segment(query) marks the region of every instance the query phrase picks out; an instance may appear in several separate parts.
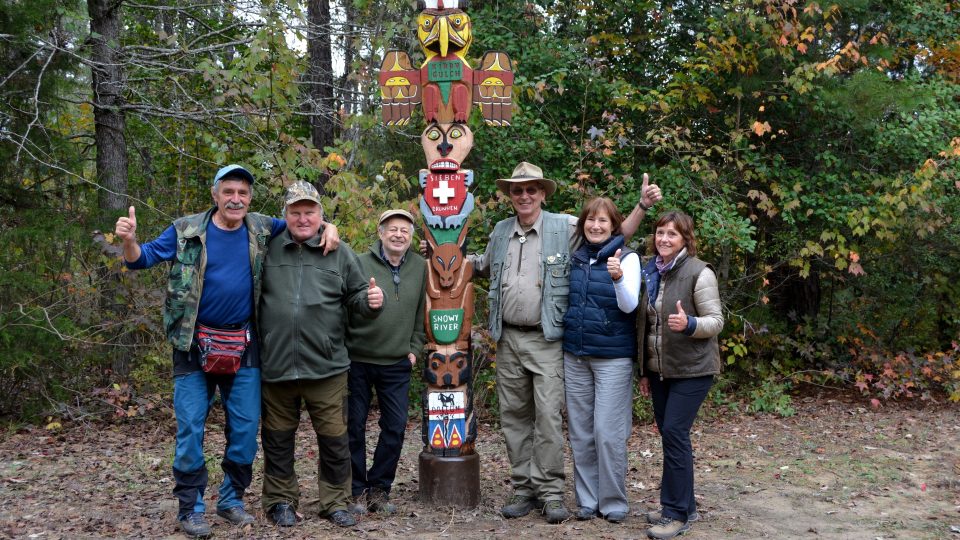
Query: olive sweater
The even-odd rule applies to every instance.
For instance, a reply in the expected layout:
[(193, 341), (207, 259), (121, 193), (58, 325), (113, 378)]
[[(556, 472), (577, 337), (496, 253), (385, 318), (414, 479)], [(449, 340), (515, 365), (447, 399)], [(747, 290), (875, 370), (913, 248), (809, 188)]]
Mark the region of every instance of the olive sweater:
[(352, 313), (347, 331), (347, 347), (351, 361), (382, 365), (390, 365), (407, 360), (408, 353), (413, 353), (421, 359), (425, 340), (424, 322), (426, 274), (426, 260), (409, 249), (399, 267), (399, 283), (395, 283), (389, 263), (381, 255), (381, 243), (378, 239), (367, 252), (358, 256), (365, 276), (372, 276), (384, 293), (384, 305), (380, 316), (374, 320)]

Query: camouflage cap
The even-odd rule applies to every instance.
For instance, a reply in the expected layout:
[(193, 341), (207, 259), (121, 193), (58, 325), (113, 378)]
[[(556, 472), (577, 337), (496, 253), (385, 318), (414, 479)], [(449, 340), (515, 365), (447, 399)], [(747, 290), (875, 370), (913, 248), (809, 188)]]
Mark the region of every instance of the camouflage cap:
[(287, 187), (284, 197), (284, 204), (288, 206), (299, 201), (308, 200), (322, 205), (319, 193), (313, 185), (305, 181), (296, 181)]

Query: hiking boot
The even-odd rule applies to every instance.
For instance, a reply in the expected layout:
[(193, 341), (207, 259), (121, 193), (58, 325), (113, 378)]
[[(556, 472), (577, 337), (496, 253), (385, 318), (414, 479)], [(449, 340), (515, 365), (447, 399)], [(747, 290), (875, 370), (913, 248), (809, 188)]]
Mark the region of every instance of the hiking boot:
[(270, 507), (267, 513), (269, 519), (278, 526), (283, 527), (291, 527), (295, 525), (297, 520), (296, 512), (291, 504), (287, 503), (277, 503)]
[(185, 516), (179, 520), (182, 529), (188, 536), (205, 538), (211, 536), (212, 532), (210, 525), (207, 522), (203, 513), (195, 512)]
[(572, 516), (558, 499), (553, 501), (546, 501), (542, 510), (542, 514), (546, 515), (546, 521), (551, 524), (557, 524), (567, 520)]
[(626, 518), (628, 513), (624, 512), (614, 511), (609, 513), (604, 516), (607, 521), (611, 523), (617, 524), (622, 523)]
[(394, 514), (397, 510), (397, 506), (389, 500), (389, 494), (382, 490), (373, 490), (369, 497), (368, 507), (371, 512), (387, 514)]
[(579, 507), (575, 514), (575, 519), (579, 521), (584, 521), (593, 519), (597, 517), (598, 513), (596, 510), (585, 507)]
[(501, 516), (509, 519), (522, 517), (528, 514), (536, 505), (536, 499), (533, 497), (514, 494), (501, 509)]
[(688, 522), (683, 522), (666, 517), (662, 517), (658, 523), (647, 530), (647, 536), (654, 539), (661, 540), (669, 539), (681, 535), (691, 528)]
[(357, 523), (353, 514), (345, 510), (336, 510), (325, 517), (330, 521), (340, 527), (352, 527)]
[(358, 496), (351, 497), (351, 499), (347, 506), (347, 510), (351, 513), (355, 515), (365, 515), (368, 511), (367, 500), (366, 495), (360, 495)]
[(236, 506), (230, 508), (217, 510), (217, 515), (225, 519), (232, 524), (236, 526), (243, 526), (255, 523), (255, 518), (244, 510), (243, 506)]
[[(657, 524), (662, 518), (662, 514), (660, 510), (656, 511), (651, 511), (646, 514), (647, 523), (652, 524)], [(695, 510), (692, 514), (688, 515), (687, 523), (693, 523), (699, 520), (701, 515)]]

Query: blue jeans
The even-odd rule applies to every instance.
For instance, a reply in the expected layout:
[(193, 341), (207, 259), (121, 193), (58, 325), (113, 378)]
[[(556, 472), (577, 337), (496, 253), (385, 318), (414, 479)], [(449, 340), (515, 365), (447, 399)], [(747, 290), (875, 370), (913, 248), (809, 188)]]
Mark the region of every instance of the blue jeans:
[(694, 420), (700, 407), (713, 383), (713, 375), (691, 378), (667, 378), (661, 381), (658, 374), (651, 373), (649, 379), (655, 419), (661, 435), (663, 450), (663, 463), (660, 500), (663, 516), (686, 522), (689, 515), (695, 512), (693, 452), (689, 434)]
[(260, 368), (241, 368), (236, 375), (209, 375), (200, 370), (176, 376), (174, 380), (174, 407), (178, 427), (173, 465), (173, 473), (176, 485), (173, 491), (179, 501), (178, 520), (194, 512), (205, 513), (203, 498), (208, 479), (203, 447), (206, 420), (218, 387), (225, 412), (225, 426), (226, 446), (221, 466), (224, 472), (224, 480), (219, 489), (218, 511), (243, 505), (242, 497), (252, 478), (252, 463), (257, 451), (257, 434), (261, 408)]
[[(408, 415), (409, 397), (408, 397), (412, 367), (408, 360), (404, 359), (396, 364), (385, 366), (352, 361), (349, 373), (349, 399), (348, 429), (352, 469), (352, 495), (356, 497), (371, 489), (376, 489), (389, 493), (394, 480), (403, 444)], [(375, 389), (380, 411), (378, 440), (370, 469), (366, 465), (366, 448), (365, 441), (366, 423), (372, 398), (371, 388)]]

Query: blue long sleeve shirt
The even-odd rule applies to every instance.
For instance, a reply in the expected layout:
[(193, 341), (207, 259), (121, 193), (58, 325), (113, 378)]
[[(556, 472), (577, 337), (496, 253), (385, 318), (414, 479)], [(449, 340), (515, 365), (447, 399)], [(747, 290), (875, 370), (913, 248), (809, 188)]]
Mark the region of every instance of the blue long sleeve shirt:
[[(206, 232), (206, 256), (207, 260), (201, 297), (198, 308), (198, 322), (209, 326), (220, 327), (241, 324), (249, 320), (253, 313), (253, 279), (249, 256), (248, 229), (244, 223), (238, 230), (226, 231), (219, 228), (210, 220)], [(153, 241), (141, 245), (141, 256), (136, 262), (126, 262), (128, 268), (133, 269), (149, 268), (161, 262), (171, 261), (176, 257), (177, 247), (176, 231), (172, 225)], [(286, 223), (283, 219), (273, 218), (271, 238), (286, 229)]]

